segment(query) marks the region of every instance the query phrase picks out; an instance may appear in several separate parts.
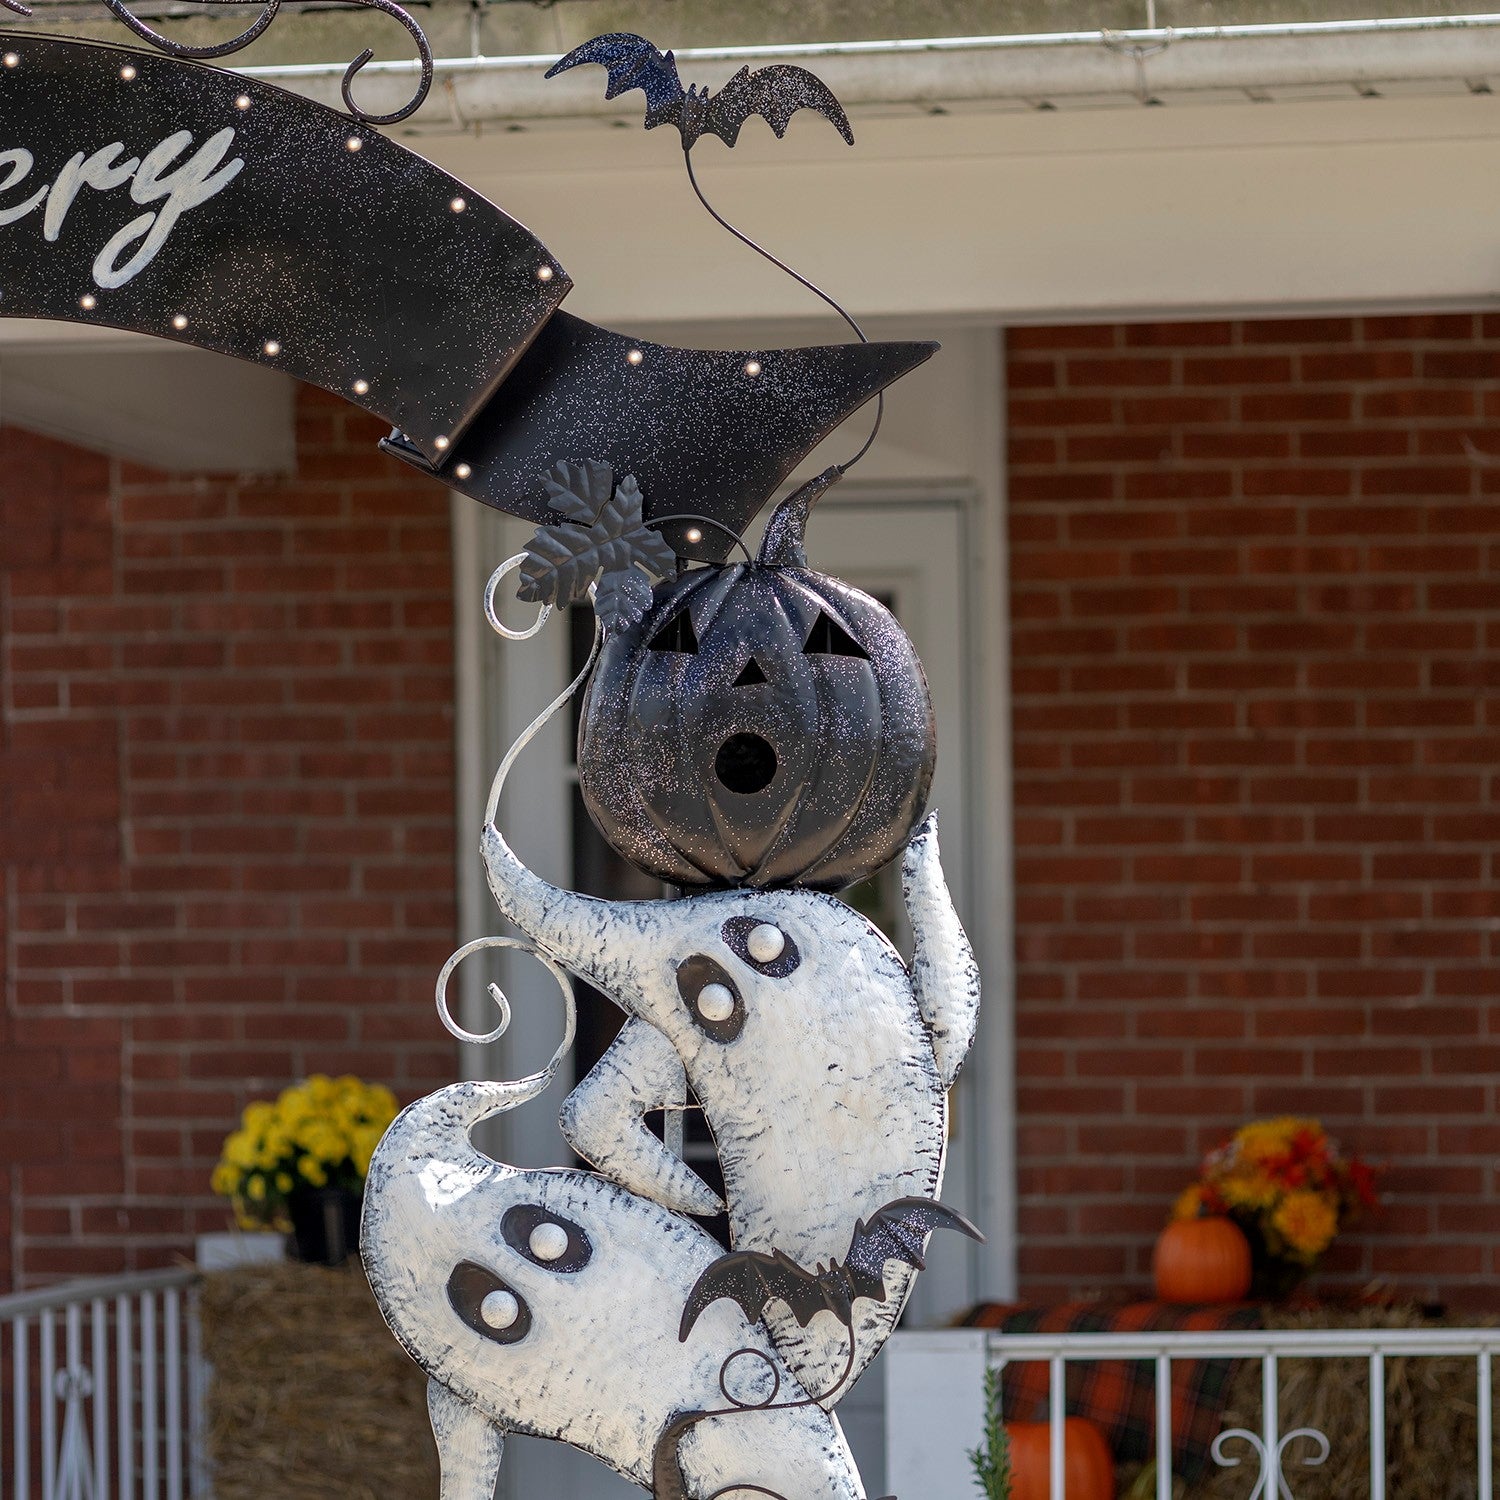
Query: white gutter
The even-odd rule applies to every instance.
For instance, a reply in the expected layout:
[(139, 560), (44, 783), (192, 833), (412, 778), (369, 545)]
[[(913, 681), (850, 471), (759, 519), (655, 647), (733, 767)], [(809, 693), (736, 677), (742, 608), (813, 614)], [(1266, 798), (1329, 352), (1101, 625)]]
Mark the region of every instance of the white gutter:
[[(991, 100), (1036, 103), (1082, 95), (1145, 96), (1230, 89), (1253, 93), (1291, 86), (1324, 85), (1370, 90), (1383, 83), (1448, 80), (1476, 83), (1500, 74), (1500, 13), (1274, 23), (678, 49), (675, 55), (688, 83), (699, 64), (707, 65), (713, 84), (735, 68), (790, 61), (816, 63), (819, 74), (847, 105), (924, 105)], [(418, 118), (423, 123), (559, 118), (608, 117), (639, 113), (639, 97), (605, 101), (601, 77), (590, 68), (545, 81), (556, 55), (443, 58), (435, 63), (439, 84)], [(338, 106), (343, 62), (244, 67), (240, 71)], [(408, 97), (416, 63), (370, 62), (356, 85), (362, 106), (375, 112), (396, 108)]]

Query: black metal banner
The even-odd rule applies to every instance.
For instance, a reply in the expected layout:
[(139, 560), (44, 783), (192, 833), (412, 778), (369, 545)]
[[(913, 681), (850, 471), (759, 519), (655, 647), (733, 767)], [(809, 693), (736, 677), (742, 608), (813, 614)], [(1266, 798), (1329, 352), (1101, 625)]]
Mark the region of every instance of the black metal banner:
[(0, 36), (0, 316), (60, 319), (149, 333), (262, 364), (337, 393), (394, 424), (433, 466), (443, 467), (463, 434), (572, 285), (538, 238), (462, 183), (370, 127), (293, 94), (208, 66), (133, 49), (13, 33)]
[[(879, 342), (783, 349), (727, 351), (678, 348), (628, 337), (560, 312), (552, 318), (454, 452), (442, 478), (456, 490), (492, 506), (545, 524), (556, 520), (540, 478), (557, 460), (599, 460), (636, 477), (647, 499), (647, 517), (703, 513), (740, 534), (801, 459), (851, 414), (891, 383), (929, 359), (939, 346), (930, 342)], [(722, 531), (673, 521), (662, 531), (680, 557), (721, 561), (731, 545)], [(421, 460), (397, 439), (386, 449), (420, 467)]]

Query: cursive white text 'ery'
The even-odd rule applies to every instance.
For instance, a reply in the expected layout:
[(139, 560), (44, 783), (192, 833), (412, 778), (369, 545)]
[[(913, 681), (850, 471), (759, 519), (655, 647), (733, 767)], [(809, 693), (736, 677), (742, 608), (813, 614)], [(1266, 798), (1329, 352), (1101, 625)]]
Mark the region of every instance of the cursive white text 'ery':
[[(125, 146), (117, 141), (86, 155), (79, 151), (66, 162), (52, 183), (40, 186), (22, 201), (0, 206), (0, 227), (16, 223), (43, 205), (43, 239), (57, 242), (71, 207), (84, 187), (103, 193), (130, 183), (129, 198), (139, 206), (161, 203), (159, 208), (136, 216), (108, 240), (94, 260), (92, 274), (95, 284), (104, 291), (124, 286), (153, 261), (183, 216), (221, 192), (245, 166), (242, 157), (224, 162), (236, 135), (232, 128), (222, 129), (208, 139), (186, 160), (176, 164), (194, 141), (186, 129), (169, 135), (143, 157), (120, 160)], [(34, 156), (23, 147), (0, 150), (0, 197), (23, 184), (34, 168)]]

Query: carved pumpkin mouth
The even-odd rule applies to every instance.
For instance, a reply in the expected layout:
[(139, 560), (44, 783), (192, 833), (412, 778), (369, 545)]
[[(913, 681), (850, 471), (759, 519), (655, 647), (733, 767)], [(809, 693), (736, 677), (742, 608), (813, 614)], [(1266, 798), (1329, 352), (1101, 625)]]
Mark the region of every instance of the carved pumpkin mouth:
[(751, 733), (737, 733), (722, 743), (715, 760), (714, 769), (716, 778), (727, 790), (742, 795), (753, 795), (765, 789), (775, 778), (778, 767), (778, 758), (772, 745), (761, 736)]

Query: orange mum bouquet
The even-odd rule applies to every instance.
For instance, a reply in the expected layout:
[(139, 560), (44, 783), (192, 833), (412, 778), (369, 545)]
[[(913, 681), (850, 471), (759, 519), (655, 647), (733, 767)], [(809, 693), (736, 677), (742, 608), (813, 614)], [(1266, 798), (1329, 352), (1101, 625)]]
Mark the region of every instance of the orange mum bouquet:
[(1174, 1219), (1226, 1214), (1241, 1228), (1250, 1243), (1254, 1273), (1251, 1296), (1284, 1297), (1310, 1272), (1343, 1227), (1378, 1201), (1374, 1169), (1331, 1139), (1318, 1120), (1288, 1116), (1250, 1122), (1205, 1158), (1200, 1178), (1180, 1195), (1174, 1209)]

